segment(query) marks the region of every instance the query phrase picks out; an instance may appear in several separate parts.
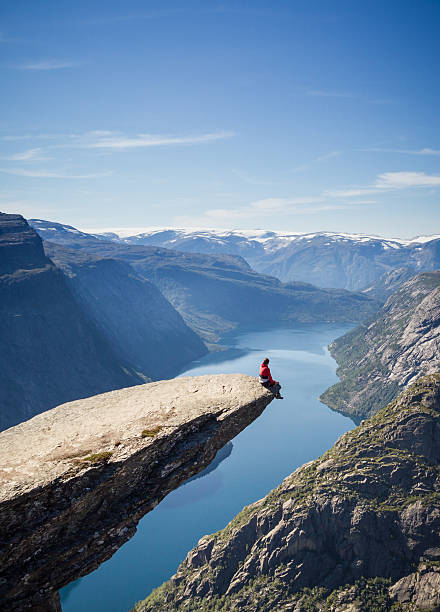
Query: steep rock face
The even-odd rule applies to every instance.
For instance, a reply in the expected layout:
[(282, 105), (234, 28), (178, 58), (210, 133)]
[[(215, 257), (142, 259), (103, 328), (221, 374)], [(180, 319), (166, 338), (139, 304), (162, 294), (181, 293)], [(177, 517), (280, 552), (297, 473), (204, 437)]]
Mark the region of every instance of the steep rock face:
[(333, 342), (330, 346), (330, 351), (337, 361), (339, 366), (337, 372), (342, 381), (329, 388), (320, 399), (334, 409), (358, 418), (371, 415), (390, 401), (404, 388), (421, 374), (440, 370), (440, 272), (421, 273), (408, 281), (390, 298), (372, 321), (359, 327)]
[(229, 375), (174, 379), (120, 390), (62, 405), (0, 434), (0, 537), (2, 544), (0, 563), (0, 597), (7, 610), (56, 610), (59, 605), (57, 589), (95, 569), (135, 533), (137, 523), (144, 514), (154, 508), (165, 495), (209, 464), (218, 450), (260, 415), (274, 397), (254, 378), (242, 375)]
[(370, 286), (363, 290), (364, 294), (376, 300), (382, 304), (406, 282), (414, 275), (414, 272), (406, 268), (396, 268), (384, 274), (380, 277)]
[(63, 275), (45, 255), (40, 238), (19, 215), (0, 214), (0, 351), (1, 357), (0, 380), (0, 429), (11, 426), (61, 402), (117, 388), (140, 383), (146, 381), (127, 364), (115, 355), (112, 348), (78, 306)]
[(413, 602), (427, 610), (440, 605), (438, 566), (440, 553), (440, 373), (420, 379), (392, 403), (354, 430), (341, 437), (334, 447), (319, 459), (299, 468), (265, 498), (245, 508), (224, 530), (201, 539), (197, 547), (190, 552), (172, 579), (135, 607), (136, 612), (186, 610), (277, 610), (302, 612), (308, 610), (389, 610), (395, 600), (405, 605)]
[(111, 344), (118, 354), (146, 377), (156, 379), (171, 376), (182, 366), (207, 353), (207, 349), (200, 338), (186, 325), (179, 314), (150, 281), (137, 275), (131, 266), (122, 261), (90, 255), (84, 252), (74, 251), (58, 245), (45, 242), (45, 251), (59, 268), (65, 273), (69, 285), (77, 301), (81, 307)]
[(291, 322), (360, 322), (377, 310), (377, 303), (362, 294), (355, 294), (344, 290), (322, 289), (301, 282), (284, 285), (277, 279), (254, 272), (242, 257), (227, 255), (215, 255), (195, 253), (186, 253), (147, 245), (143, 246), (105, 241), (71, 228), (67, 230), (58, 224), (33, 220), (35, 226), (43, 237), (52, 241), (104, 257), (116, 258), (130, 264), (138, 274), (153, 282), (182, 316), (186, 323), (208, 342), (217, 342), (221, 334), (238, 326), (272, 327), (280, 324), (285, 325)]

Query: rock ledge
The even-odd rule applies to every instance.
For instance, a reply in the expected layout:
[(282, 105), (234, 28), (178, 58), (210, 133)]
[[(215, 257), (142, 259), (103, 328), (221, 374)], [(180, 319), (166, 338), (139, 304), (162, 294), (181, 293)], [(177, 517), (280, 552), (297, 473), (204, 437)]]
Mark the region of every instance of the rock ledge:
[(46, 611), (59, 609), (58, 589), (95, 569), (135, 533), (137, 522), (167, 494), (209, 464), (218, 450), (260, 415), (274, 397), (253, 378), (243, 375), (221, 375), (177, 379), (152, 383), (115, 391), (62, 405), (0, 434), (0, 536), (2, 543), (0, 562), (0, 597), (10, 611), (29, 608)]

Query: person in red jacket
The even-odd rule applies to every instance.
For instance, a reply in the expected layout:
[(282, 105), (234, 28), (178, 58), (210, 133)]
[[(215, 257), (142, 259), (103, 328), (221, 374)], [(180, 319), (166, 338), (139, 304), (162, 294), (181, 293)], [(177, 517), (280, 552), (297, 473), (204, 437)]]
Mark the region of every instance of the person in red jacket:
[(259, 379), (260, 383), (274, 394), (276, 399), (284, 399), (280, 394), (281, 387), (278, 381), (273, 380), (268, 363), (269, 365), (269, 358), (266, 357), (261, 364), (259, 374)]

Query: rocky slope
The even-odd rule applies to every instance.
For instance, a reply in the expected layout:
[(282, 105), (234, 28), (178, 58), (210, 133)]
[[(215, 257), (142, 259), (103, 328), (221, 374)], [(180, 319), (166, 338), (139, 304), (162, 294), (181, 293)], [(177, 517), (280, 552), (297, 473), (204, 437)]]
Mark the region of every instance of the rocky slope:
[(20, 215), (8, 215), (0, 213), (0, 351), (1, 357), (0, 380), (0, 428), (8, 427), (62, 402), (113, 389), (140, 383), (146, 381), (126, 361), (117, 356), (111, 346), (77, 304), (62, 273), (44, 253), (41, 239)]
[(238, 326), (262, 328), (292, 322), (342, 321), (357, 322), (363, 320), (376, 310), (377, 304), (362, 294), (355, 294), (339, 289), (321, 289), (305, 283), (282, 284), (278, 279), (254, 272), (241, 257), (226, 255), (212, 255), (196, 253), (187, 253), (151, 246), (134, 245), (105, 241), (59, 224), (32, 220), (41, 236), (69, 247), (103, 257), (119, 259), (131, 265), (138, 274), (153, 282), (182, 316), (189, 326), (209, 342), (216, 342), (221, 334)]
[(260, 415), (274, 397), (254, 378), (242, 375), (229, 375), (174, 379), (120, 390), (62, 405), (0, 434), (0, 538), (2, 545), (0, 560), (0, 598), (4, 609), (9, 611), (30, 609), (41, 612), (60, 610), (57, 589), (95, 569), (135, 533), (139, 519), (158, 504), (165, 495), (209, 464), (218, 450)]
[(190, 552), (172, 579), (135, 607), (136, 612), (216, 610), (265, 611), (271, 610), (296, 612), (327, 611), (350, 612), (400, 610), (437, 610), (440, 598), (440, 374), (434, 374), (421, 379), (378, 413), (344, 436), (322, 457), (298, 469), (265, 498), (245, 508), (224, 530), (201, 539), (197, 547)]
[(65, 274), (69, 286), (76, 300), (82, 309), (93, 322), (121, 358), (132, 364), (134, 369), (150, 379), (158, 379), (172, 376), (187, 363), (207, 353), (207, 349), (199, 336), (186, 325), (181, 316), (163, 296), (154, 284), (137, 274), (130, 265), (122, 261), (87, 254), (46, 242), (44, 246), (46, 253)]
[(330, 388), (321, 396), (321, 400), (334, 409), (359, 419), (372, 414), (392, 400), (404, 388), (422, 374), (440, 370), (440, 272), (418, 274), (409, 280), (395, 293), (391, 296), (373, 320), (351, 331), (344, 336), (335, 340), (330, 346), (330, 351), (337, 361), (339, 366), (337, 372), (341, 381)]
[[(440, 265), (440, 236), (422, 237), (411, 240), (388, 239), (376, 236), (349, 234), (330, 232), (319, 232), (306, 234), (260, 230), (204, 230), (164, 228), (145, 230), (136, 235), (118, 234), (94, 235), (99, 238), (115, 240), (126, 244), (158, 246), (181, 251), (214, 254), (229, 254), (244, 257), (257, 272), (276, 276), (284, 282), (296, 281), (308, 282), (321, 287), (334, 287), (357, 291), (370, 286), (382, 275), (401, 267), (408, 267), (414, 274), (421, 271), (438, 269)], [(35, 219), (36, 227), (46, 228), (48, 234), (54, 231), (53, 224)], [(68, 226), (62, 226), (62, 233), (72, 236), (72, 230), (79, 232)]]

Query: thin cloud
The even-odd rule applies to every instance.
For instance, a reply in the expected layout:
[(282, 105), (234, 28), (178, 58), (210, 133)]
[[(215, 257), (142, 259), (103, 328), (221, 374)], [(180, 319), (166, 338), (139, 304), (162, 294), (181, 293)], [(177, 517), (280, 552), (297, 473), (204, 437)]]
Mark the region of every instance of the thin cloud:
[(233, 170), (232, 172), (239, 178), (243, 181), (250, 184), (255, 185), (271, 185), (274, 183), (271, 181), (263, 180), (255, 177), (247, 173), (240, 170)]
[(44, 60), (38, 61), (30, 62), (14, 66), (14, 68), (27, 71), (47, 71), (63, 69), (71, 68), (76, 67), (79, 65), (77, 62), (68, 61), (52, 60)]
[(12, 155), (3, 157), (2, 160), (13, 161), (37, 161), (51, 159), (42, 155), (42, 149), (38, 147), (38, 148), (29, 149)]
[(328, 190), (324, 191), (324, 195), (329, 198), (336, 198), (357, 197), (366, 195), (370, 195), (377, 192), (377, 186), (371, 186), (373, 187), (368, 187), (356, 188), (358, 187), (336, 190)]
[(208, 133), (200, 135), (178, 136), (155, 135), (149, 134), (139, 134), (135, 137), (117, 136), (106, 136), (99, 138), (93, 142), (88, 142), (79, 145), (87, 148), (106, 149), (118, 149), (122, 150), (126, 149), (141, 148), (176, 145), (188, 145), (201, 144), (230, 138), (234, 136), (233, 132), (224, 131), (220, 132)]
[(44, 170), (29, 170), (17, 168), (0, 168), (0, 172), (17, 176), (33, 178), (45, 178), (68, 179), (93, 179), (105, 177), (111, 174), (109, 171), (97, 173), (75, 175)]
[(390, 153), (401, 154), (405, 154), (421, 156), (425, 155), (432, 156), (440, 156), (440, 149), (424, 148), (416, 150), (408, 149), (379, 148), (368, 148), (366, 149), (361, 149), (361, 151), (368, 152)]
[(317, 157), (310, 162), (301, 164), (292, 169), (292, 172), (297, 173), (305, 171), (309, 169), (313, 164), (325, 161), (342, 155), (342, 151), (334, 150), (327, 153)]
[(334, 151), (331, 151), (326, 154), (320, 156), (315, 159), (316, 162), (326, 161), (326, 160), (338, 157), (342, 154), (342, 152), (337, 150), (332, 150)]
[(378, 188), (386, 188), (401, 189), (415, 187), (425, 187), (440, 186), (440, 175), (429, 175), (423, 172), (390, 172), (381, 174), (377, 177), (376, 184)]

